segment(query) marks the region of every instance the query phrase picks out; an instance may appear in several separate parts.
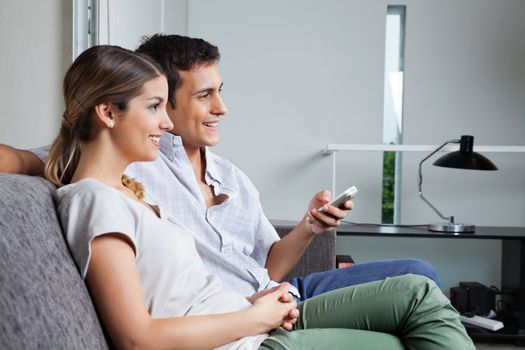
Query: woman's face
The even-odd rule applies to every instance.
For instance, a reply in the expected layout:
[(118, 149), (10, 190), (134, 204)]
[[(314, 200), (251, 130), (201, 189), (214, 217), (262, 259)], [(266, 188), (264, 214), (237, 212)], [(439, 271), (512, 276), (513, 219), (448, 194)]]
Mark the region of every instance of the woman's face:
[(123, 155), (127, 161), (148, 161), (155, 160), (158, 155), (160, 144), (160, 138), (164, 131), (170, 130), (173, 126), (166, 112), (166, 106), (168, 90), (167, 79), (163, 76), (158, 76), (144, 84), (142, 93), (130, 101), (127, 109), (120, 117), (115, 120), (115, 126), (112, 134), (119, 153)]

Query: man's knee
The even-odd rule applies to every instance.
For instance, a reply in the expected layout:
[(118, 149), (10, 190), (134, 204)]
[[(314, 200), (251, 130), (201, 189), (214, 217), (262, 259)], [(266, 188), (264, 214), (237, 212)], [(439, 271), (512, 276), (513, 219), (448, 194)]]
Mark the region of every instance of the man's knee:
[[(404, 259), (404, 261), (409, 268), (414, 271), (419, 272), (430, 271), (435, 272), (435, 270), (432, 265), (425, 261), (420, 259), (410, 258), (408, 259)], [(417, 273), (420, 274), (422, 273)]]
[(405, 264), (406, 272), (412, 274), (424, 276), (432, 280), (440, 287), (441, 283), (437, 272), (433, 266), (429, 263), (423, 260), (411, 258), (405, 260)]

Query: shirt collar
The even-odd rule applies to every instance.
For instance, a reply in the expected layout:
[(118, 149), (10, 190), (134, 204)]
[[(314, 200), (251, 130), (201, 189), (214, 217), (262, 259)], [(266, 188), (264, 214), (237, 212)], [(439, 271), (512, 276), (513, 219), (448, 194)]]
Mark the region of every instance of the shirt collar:
[(176, 152), (182, 150), (184, 151), (182, 142), (182, 138), (180, 136), (165, 132), (161, 138), (160, 143), (160, 150), (170, 161), (174, 161), (176, 157)]
[[(177, 158), (182, 159), (182, 157), (187, 158), (185, 151), (183, 146), (182, 139), (179, 135), (175, 135), (171, 133), (165, 132), (161, 138), (160, 143), (160, 150), (169, 160), (173, 162)], [(215, 182), (222, 186), (224, 182), (220, 173), (217, 168), (213, 154), (209, 151), (208, 151), (207, 147), (203, 147), (203, 151), (206, 162), (206, 173), (207, 181), (211, 182)], [(183, 154), (179, 153), (183, 151)]]
[(220, 173), (217, 168), (217, 166), (215, 162), (215, 158), (211, 152), (205, 147), (203, 150), (204, 155), (206, 162), (206, 172), (207, 182), (215, 182), (221, 187), (223, 186), (224, 182), (222, 181), (222, 177)]

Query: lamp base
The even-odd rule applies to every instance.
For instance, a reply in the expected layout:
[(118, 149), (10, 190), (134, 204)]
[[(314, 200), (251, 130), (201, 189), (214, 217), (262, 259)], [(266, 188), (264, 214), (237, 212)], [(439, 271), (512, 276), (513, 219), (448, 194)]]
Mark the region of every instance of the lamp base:
[(475, 225), (470, 224), (452, 223), (438, 223), (434, 224), (429, 224), (428, 227), (429, 232), (430, 231), (441, 232), (456, 233), (454, 234), (465, 233), (474, 233), (475, 231)]

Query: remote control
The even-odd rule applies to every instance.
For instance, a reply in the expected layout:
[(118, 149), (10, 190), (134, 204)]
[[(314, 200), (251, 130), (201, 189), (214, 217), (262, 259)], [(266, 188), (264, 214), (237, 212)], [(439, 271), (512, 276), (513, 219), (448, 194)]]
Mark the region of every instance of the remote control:
[(460, 316), (461, 321), (467, 324), (469, 324), (484, 328), (492, 331), (496, 331), (504, 327), (503, 323), (499, 321), (490, 319), (476, 315), (472, 317)]

